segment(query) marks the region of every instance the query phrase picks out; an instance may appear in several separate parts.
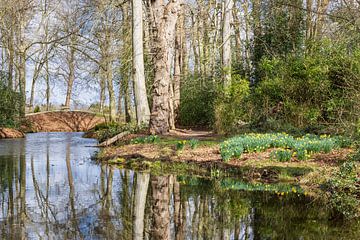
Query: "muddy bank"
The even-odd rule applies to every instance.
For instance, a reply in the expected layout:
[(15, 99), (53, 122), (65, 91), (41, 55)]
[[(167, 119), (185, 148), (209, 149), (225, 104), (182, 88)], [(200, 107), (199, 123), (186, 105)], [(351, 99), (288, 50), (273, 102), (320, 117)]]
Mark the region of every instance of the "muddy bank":
[(26, 135), (22, 132), (15, 129), (5, 128), (0, 128), (0, 139), (9, 138), (24, 138), (25, 136)]

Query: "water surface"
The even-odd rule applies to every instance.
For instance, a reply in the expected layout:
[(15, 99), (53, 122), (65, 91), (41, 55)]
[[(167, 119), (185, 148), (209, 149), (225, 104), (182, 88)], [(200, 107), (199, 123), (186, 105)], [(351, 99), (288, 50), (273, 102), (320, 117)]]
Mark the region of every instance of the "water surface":
[(92, 158), (97, 150), (95, 140), (82, 138), (82, 133), (38, 133), (27, 135), (26, 139), (0, 140), (0, 238), (5, 239), (360, 239), (360, 226), (354, 223), (330, 220), (330, 212), (323, 206), (315, 203), (301, 195), (291, 193), (280, 196), (273, 193), (257, 191), (247, 191), (232, 189), (222, 181), (172, 175), (160, 176), (149, 173), (118, 169), (96, 163)]

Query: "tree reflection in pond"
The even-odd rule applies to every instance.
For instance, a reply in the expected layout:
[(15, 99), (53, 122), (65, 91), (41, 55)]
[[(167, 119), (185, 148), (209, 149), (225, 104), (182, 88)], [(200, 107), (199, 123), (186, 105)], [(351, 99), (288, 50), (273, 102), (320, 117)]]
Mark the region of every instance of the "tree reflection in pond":
[(305, 197), (291, 194), (281, 197), (271, 193), (255, 191), (242, 191), (233, 189), (221, 181), (182, 176), (168, 175), (161, 176), (150, 173), (116, 169), (106, 165), (100, 165), (90, 159), (97, 149), (89, 147), (96, 144), (95, 140), (81, 138), (81, 134), (73, 133), (41, 133), (28, 135), (26, 140), (0, 140), (0, 238), (5, 239), (169, 239), (315, 239), (357, 239), (360, 233), (359, 225), (350, 222), (346, 223), (330, 221), (330, 212), (322, 206), (311, 202)]

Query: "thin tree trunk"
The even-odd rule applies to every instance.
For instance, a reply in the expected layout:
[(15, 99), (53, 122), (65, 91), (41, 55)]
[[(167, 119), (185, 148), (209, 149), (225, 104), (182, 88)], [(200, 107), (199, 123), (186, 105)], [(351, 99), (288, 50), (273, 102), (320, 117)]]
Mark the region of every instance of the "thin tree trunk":
[(68, 58), (68, 66), (69, 70), (68, 79), (68, 83), (66, 97), (65, 103), (64, 105), (66, 109), (70, 109), (70, 104), (72, 93), (73, 85), (75, 78), (75, 48), (72, 46), (74, 45), (76, 40), (74, 36), (72, 36), (70, 42), (71, 40), (70, 50)]
[(104, 75), (104, 72), (101, 66), (99, 72), (100, 89), (100, 95), (99, 110), (102, 114), (104, 110), (105, 98), (105, 91), (106, 83)]
[(306, 0), (306, 32), (306, 40), (307, 40), (311, 39), (312, 27), (312, 12), (313, 0)]
[(231, 82), (231, 63), (232, 65), (231, 56), (231, 22), (232, 16), (233, 0), (225, 0), (224, 12), (223, 19), (223, 29), (222, 33), (223, 33), (222, 39), (223, 37), (222, 57), (224, 76), (224, 86), (226, 87), (230, 86)]
[(177, 24), (177, 30), (175, 42), (175, 55), (174, 68), (173, 89), (174, 95), (173, 99), (174, 111), (174, 117), (175, 121), (176, 121), (179, 114), (180, 100), (181, 75), (181, 72), (183, 64), (183, 46), (184, 48), (183, 41), (183, 34), (184, 20), (183, 11), (181, 11), (181, 16), (180, 14), (179, 20)]

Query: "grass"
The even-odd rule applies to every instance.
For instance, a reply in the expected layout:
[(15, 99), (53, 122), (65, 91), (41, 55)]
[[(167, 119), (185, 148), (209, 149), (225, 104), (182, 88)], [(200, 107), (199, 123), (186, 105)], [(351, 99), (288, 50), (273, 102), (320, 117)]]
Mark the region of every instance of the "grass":
[(239, 158), (243, 153), (262, 152), (272, 148), (278, 149), (271, 153), (271, 156), (278, 161), (289, 161), (292, 157), (296, 157), (299, 160), (305, 160), (311, 157), (312, 154), (317, 153), (330, 153), (332, 150), (350, 146), (351, 142), (344, 138), (340, 137), (331, 137), (327, 135), (322, 135), (320, 136), (308, 134), (304, 136), (296, 138), (285, 133), (265, 134), (259, 134), (251, 133), (238, 136), (225, 141), (220, 146), (220, 150), (221, 156), (224, 161), (227, 161), (233, 158)]

